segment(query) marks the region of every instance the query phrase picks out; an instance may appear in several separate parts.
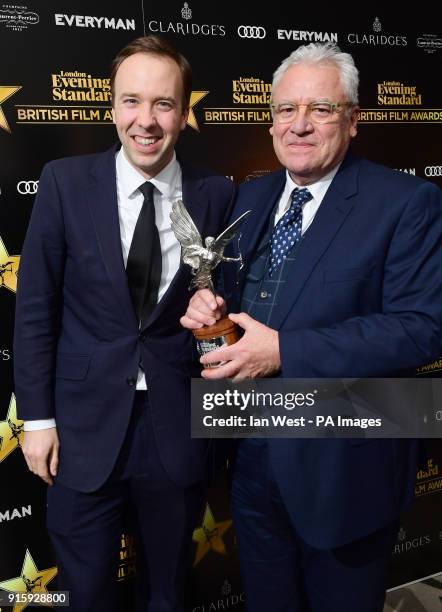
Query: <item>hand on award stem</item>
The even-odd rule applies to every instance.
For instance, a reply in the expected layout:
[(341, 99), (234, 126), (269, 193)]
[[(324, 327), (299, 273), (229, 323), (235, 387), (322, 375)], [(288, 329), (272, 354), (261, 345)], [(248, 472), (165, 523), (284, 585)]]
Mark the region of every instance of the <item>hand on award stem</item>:
[(210, 380), (228, 378), (235, 380), (240, 380), (259, 377), (268, 377), (277, 372), (280, 368), (279, 336), (277, 331), (260, 323), (245, 313), (229, 314), (229, 318), (245, 330), (242, 338), (234, 344), (228, 346), (224, 346), (201, 357), (200, 362), (205, 365), (211, 363), (222, 361), (228, 362), (218, 367), (203, 370), (202, 375), (205, 379)]
[(226, 311), (226, 307), (224, 299), (220, 296), (216, 296), (216, 300), (210, 289), (200, 289), (194, 294), (190, 300), (186, 313), (180, 320), (181, 325), (188, 329), (198, 329), (206, 325), (212, 325), (224, 315)]

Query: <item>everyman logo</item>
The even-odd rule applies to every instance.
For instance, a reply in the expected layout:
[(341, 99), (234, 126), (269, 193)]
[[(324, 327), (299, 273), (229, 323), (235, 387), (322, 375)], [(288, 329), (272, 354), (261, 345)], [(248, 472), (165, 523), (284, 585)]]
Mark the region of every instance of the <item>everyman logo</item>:
[(305, 42), (325, 42), (338, 43), (338, 33), (328, 32), (305, 31), (299, 30), (293, 30), (277, 29), (277, 38), (283, 40), (291, 40)]
[(13, 520), (17, 518), (24, 518), (28, 516), (32, 516), (32, 507), (30, 503), (28, 506), (23, 506), (20, 508), (14, 508), (5, 510), (4, 512), (0, 511), (0, 523)]
[(78, 15), (54, 14), (56, 26), (82, 27), (87, 28), (110, 29), (119, 30), (119, 29), (136, 31), (135, 19), (120, 18), (114, 17), (101, 17)]

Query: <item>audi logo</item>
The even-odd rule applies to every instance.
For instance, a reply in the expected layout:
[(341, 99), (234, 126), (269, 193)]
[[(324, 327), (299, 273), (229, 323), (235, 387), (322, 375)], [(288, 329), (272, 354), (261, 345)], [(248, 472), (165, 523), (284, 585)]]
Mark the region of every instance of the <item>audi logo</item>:
[(425, 167), (425, 176), (429, 177), (442, 176), (442, 166), (429, 166)]
[(17, 185), (17, 191), (22, 195), (33, 195), (37, 193), (38, 185), (38, 181), (20, 181)]
[(237, 30), (238, 35), (242, 38), (247, 38), (262, 39), (266, 37), (266, 31), (264, 27), (260, 26), (250, 26), (240, 25)]

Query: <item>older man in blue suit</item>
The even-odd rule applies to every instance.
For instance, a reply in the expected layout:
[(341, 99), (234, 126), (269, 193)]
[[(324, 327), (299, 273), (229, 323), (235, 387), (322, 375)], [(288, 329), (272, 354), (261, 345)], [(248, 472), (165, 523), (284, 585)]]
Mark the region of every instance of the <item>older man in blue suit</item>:
[[(216, 360), (225, 364), (203, 372), (204, 378), (297, 377), (388, 377), (430, 360), (439, 354), (441, 309), (440, 270), (441, 192), (435, 185), (352, 156), (348, 148), (357, 131), (358, 103), (358, 73), (351, 56), (330, 45), (312, 44), (296, 49), (275, 72), (272, 96), (273, 125), (270, 130), (276, 155), (285, 169), (241, 186), (232, 217), (252, 209), (243, 227), (241, 243), (245, 265), (237, 286), (231, 270), (225, 269), (225, 288), (229, 303), (230, 318), (245, 330), (237, 344), (218, 349)], [(413, 499), (417, 454), (416, 441), (383, 439), (263, 440), (247, 439), (239, 444), (232, 490), (232, 506), (239, 542), (241, 563), (249, 612), (381, 612), (384, 602), (388, 567), (400, 513)], [(203, 290), (194, 295), (182, 323), (190, 329), (213, 323), (225, 309), (224, 300)], [(211, 353), (200, 360), (205, 364), (215, 360)]]
[(182, 611), (185, 562), (202, 498), (202, 481), (207, 452), (207, 444), (190, 438), (190, 376), (199, 375), (200, 365), (194, 362), (192, 335), (180, 326), (179, 319), (188, 304), (189, 268), (180, 265), (180, 246), (171, 229), (169, 215), (173, 201), (182, 199), (202, 235), (217, 235), (223, 228), (233, 194), (231, 181), (177, 161), (174, 146), (186, 124), (191, 90), (191, 71), (187, 60), (161, 38), (152, 36), (134, 40), (117, 55), (112, 68), (113, 116), (122, 146), (105, 153), (58, 160), (44, 167), (21, 259), (14, 349), (16, 392), (20, 418), (25, 420), (24, 453), (29, 469), (51, 485), (48, 491), (48, 527), (57, 557), (60, 588), (70, 591), (70, 610), (110, 612), (117, 609), (116, 579), (120, 538), (128, 508), (134, 508), (138, 521), (138, 554), (146, 560), (148, 576), (142, 576), (141, 586), (148, 586), (149, 596), (140, 597), (138, 609), (151, 612)]

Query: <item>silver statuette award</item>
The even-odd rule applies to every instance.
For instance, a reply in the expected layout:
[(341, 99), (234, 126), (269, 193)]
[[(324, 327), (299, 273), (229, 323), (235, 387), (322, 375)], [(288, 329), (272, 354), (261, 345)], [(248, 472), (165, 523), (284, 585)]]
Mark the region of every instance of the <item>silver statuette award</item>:
[[(192, 281), (188, 290), (207, 288), (216, 296), (211, 274), (213, 269), (221, 262), (238, 262), (242, 268), (242, 259), (241, 254), (235, 258), (224, 257), (224, 249), (235, 238), (242, 220), (252, 211), (246, 211), (228, 227), (216, 238), (209, 236), (205, 238), (204, 243), (198, 230), (182, 201), (178, 200), (173, 204), (170, 216), (172, 229), (182, 248), (181, 258), (183, 262), (191, 267)], [(237, 326), (225, 315), (213, 325), (194, 330), (193, 333), (196, 338), (198, 351), (201, 356), (221, 346), (235, 343), (239, 338)], [(220, 364), (211, 364), (212, 367)]]

